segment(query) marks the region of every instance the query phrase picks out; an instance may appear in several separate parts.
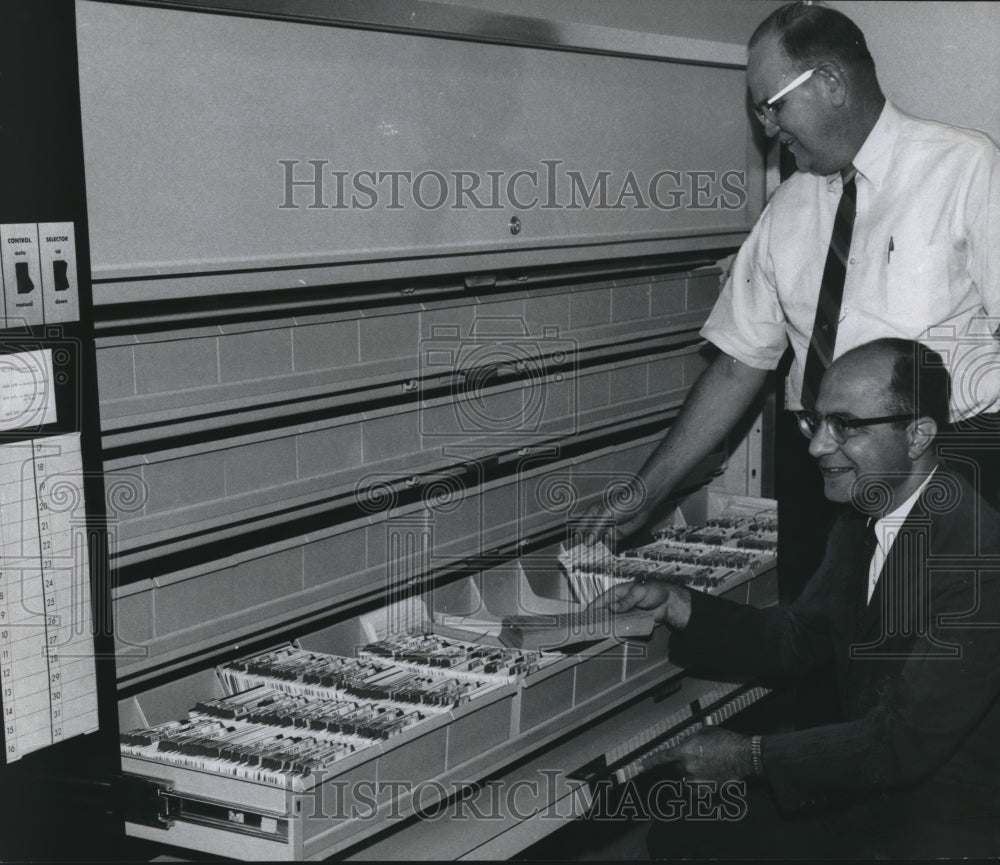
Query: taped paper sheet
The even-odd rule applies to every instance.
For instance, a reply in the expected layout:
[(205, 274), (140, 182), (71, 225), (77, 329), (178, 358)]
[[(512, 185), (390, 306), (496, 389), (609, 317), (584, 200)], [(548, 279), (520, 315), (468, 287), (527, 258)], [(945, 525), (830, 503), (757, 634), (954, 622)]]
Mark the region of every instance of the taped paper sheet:
[(36, 427), (57, 421), (53, 371), (52, 350), (45, 350), (0, 355), (0, 431), (13, 430)]

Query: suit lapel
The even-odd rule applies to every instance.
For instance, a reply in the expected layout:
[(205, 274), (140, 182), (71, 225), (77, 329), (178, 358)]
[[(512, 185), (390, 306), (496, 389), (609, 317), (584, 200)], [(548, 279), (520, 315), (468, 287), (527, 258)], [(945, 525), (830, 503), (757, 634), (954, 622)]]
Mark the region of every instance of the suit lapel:
[(863, 631), (864, 624), (868, 616), (867, 592), (869, 577), (870, 554), (869, 547), (866, 541), (868, 531), (867, 526), (868, 518), (860, 517), (854, 530), (852, 546), (852, 563), (850, 567), (851, 580), (853, 584), (850, 595), (853, 606), (854, 620), (854, 632), (853, 636), (856, 640)]
[[(865, 604), (866, 586), (861, 598), (862, 610), (856, 635), (858, 642), (869, 645), (878, 644), (885, 652), (888, 640), (901, 637), (910, 638), (927, 627), (925, 621), (930, 595), (928, 565), (929, 517), (922, 501), (918, 500), (897, 532), (877, 582), (870, 602)], [(867, 584), (867, 565), (865, 575)]]

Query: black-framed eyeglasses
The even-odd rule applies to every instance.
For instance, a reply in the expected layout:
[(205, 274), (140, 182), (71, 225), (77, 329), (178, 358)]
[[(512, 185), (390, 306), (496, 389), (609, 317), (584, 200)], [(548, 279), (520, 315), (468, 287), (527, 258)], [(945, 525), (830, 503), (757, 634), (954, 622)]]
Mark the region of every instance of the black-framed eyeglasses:
[(778, 125), (777, 111), (781, 107), (774, 105), (783, 97), (807, 81), (817, 70), (819, 65), (804, 72), (775, 94), (754, 106), (753, 110), (756, 117), (762, 124), (768, 122), (774, 125)]
[(914, 419), (913, 414), (901, 414), (868, 418), (855, 418), (836, 413), (822, 415), (812, 410), (800, 410), (795, 412), (800, 431), (808, 439), (812, 439), (825, 422), (832, 437), (840, 444), (849, 437), (851, 431), (863, 427)]

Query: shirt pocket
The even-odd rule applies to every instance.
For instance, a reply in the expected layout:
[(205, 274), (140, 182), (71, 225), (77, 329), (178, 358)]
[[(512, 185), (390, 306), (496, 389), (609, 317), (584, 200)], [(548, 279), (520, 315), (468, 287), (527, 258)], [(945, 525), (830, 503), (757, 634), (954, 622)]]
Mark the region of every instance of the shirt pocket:
[(887, 311), (889, 320), (903, 333), (916, 337), (928, 327), (945, 321), (953, 315), (955, 304), (965, 291), (960, 284), (964, 270), (964, 254), (949, 243), (943, 243), (909, 247), (903, 242), (895, 244), (888, 261), (886, 271)]

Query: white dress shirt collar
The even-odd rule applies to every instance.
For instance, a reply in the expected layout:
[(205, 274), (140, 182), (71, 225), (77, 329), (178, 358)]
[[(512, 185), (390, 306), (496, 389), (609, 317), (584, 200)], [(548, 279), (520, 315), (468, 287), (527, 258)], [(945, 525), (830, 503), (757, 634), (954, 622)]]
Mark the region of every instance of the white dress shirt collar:
[(875, 522), (874, 527), (876, 545), (869, 568), (869, 577), (867, 599), (869, 603), (892, 545), (901, 527), (906, 520), (916, 502), (927, 486), (936, 471), (936, 466), (928, 475), (916, 490), (898, 507)]
[[(899, 125), (904, 115), (887, 100), (873, 128), (852, 161), (858, 173), (879, 190), (889, 169), (898, 134)], [(840, 192), (837, 182), (841, 175), (837, 172), (827, 177), (827, 182), (832, 191)]]

